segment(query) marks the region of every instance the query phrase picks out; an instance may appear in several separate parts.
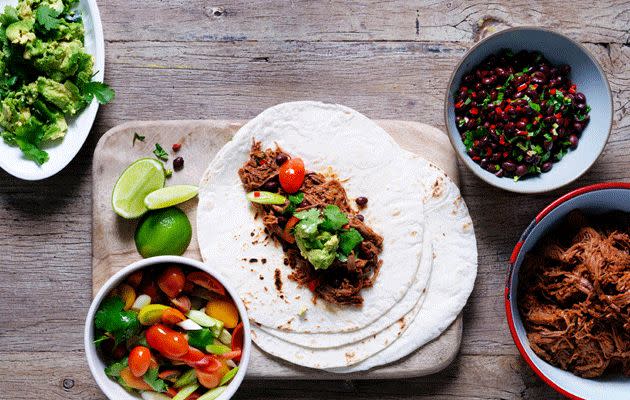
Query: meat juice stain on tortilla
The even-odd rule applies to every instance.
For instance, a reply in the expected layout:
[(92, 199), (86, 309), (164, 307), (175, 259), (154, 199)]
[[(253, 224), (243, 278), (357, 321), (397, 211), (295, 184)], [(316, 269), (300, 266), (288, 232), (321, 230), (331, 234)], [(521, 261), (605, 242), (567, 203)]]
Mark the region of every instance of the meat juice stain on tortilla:
[(630, 377), (630, 264), (630, 215), (588, 217), (577, 211), (567, 216), (559, 228), (542, 239), (534, 250), (527, 254), (519, 275), (518, 305), (532, 350), (547, 362), (585, 378), (599, 377), (608, 371), (619, 370)]
[(277, 291), (281, 293), (282, 291), (282, 284), (281, 273), (280, 269), (275, 269), (274, 276), (274, 283)]

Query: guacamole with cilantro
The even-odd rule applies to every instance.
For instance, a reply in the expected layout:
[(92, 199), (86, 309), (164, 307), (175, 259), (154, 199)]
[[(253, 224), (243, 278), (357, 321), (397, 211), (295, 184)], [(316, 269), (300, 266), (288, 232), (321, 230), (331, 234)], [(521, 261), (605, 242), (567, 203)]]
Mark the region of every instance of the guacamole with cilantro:
[(0, 16), (0, 123), (3, 139), (7, 144), (19, 147), (27, 158), (41, 165), (49, 159), (42, 146), (63, 138), (68, 130), (68, 119), (80, 113), (95, 98), (103, 105), (113, 99), (114, 93), (106, 84), (92, 81), (94, 62), (93, 57), (86, 52), (84, 45), (84, 27), (80, 13), (76, 9), (77, 1), (67, 0), (19, 0), (17, 7), (7, 6)]

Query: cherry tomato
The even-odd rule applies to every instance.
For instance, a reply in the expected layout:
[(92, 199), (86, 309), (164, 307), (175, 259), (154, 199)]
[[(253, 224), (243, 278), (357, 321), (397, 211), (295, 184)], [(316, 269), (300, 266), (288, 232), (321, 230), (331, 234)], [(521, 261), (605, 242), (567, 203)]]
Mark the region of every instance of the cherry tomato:
[(279, 178), (280, 184), (284, 191), (291, 194), (298, 191), (304, 181), (305, 175), (305, 169), (303, 161), (299, 158), (292, 158), (284, 163), (279, 169)]
[(183, 314), (178, 310), (174, 308), (170, 308), (165, 309), (161, 316), (161, 321), (166, 324), (170, 325), (174, 325), (186, 319), (185, 315)]
[(207, 273), (202, 271), (196, 271), (188, 274), (187, 279), (195, 284), (205, 288), (209, 290), (222, 296), (226, 293), (224, 288), (220, 282)]
[(168, 396), (172, 398), (176, 396), (178, 392), (177, 390), (172, 387), (168, 387), (166, 393)]
[(138, 288), (142, 281), (143, 276), (143, 272), (141, 271), (137, 271), (129, 275), (127, 279), (127, 283), (134, 288)]
[(148, 295), (151, 299), (151, 303), (155, 304), (159, 302), (159, 293), (158, 288), (154, 281), (152, 279), (151, 281), (145, 282), (142, 286), (140, 290), (141, 293)]
[[(243, 324), (241, 321), (232, 332), (232, 337), (231, 346), (232, 350), (242, 350), (244, 341), (244, 331)], [(240, 355), (234, 358), (234, 362), (240, 362)]]
[(158, 376), (161, 379), (171, 381), (175, 381), (181, 374), (181, 372), (177, 370), (166, 370), (161, 372), (160, 372)]
[(180, 294), (184, 287), (185, 281), (185, 276), (181, 268), (177, 266), (170, 266), (164, 270), (158, 279), (158, 285), (163, 292), (170, 298), (174, 298)]
[(148, 345), (157, 350), (165, 356), (169, 358), (172, 357), (180, 357), (187, 353), (189, 348), (186, 337), (182, 334), (160, 324), (155, 324), (146, 331), (146, 338)]
[(224, 360), (234, 360), (239, 359), (239, 361), (242, 354), (242, 350), (241, 349), (237, 349), (220, 355), (218, 357)]
[(128, 363), (131, 373), (136, 377), (140, 377), (144, 375), (148, 370), (150, 366), (151, 362), (151, 355), (150, 351), (147, 347), (141, 346), (135, 346), (131, 351), (128, 358)]

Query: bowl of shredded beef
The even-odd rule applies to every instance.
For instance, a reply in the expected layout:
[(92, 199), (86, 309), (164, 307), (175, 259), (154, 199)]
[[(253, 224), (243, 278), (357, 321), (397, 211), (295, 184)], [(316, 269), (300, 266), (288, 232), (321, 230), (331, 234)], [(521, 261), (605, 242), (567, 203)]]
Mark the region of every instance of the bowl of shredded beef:
[(525, 231), (512, 256), (506, 291), (506, 311), (511, 333), (522, 356), (534, 371), (547, 383), (566, 397), (582, 399), (616, 399), (629, 398), (630, 390), (630, 183), (607, 183), (580, 188), (558, 199), (540, 213)]

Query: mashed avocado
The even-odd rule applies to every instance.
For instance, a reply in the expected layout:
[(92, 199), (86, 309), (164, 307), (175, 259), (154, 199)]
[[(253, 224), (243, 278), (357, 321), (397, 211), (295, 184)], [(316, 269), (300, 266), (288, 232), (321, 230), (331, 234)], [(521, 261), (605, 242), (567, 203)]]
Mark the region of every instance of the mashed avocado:
[(103, 104), (112, 100), (115, 94), (106, 84), (92, 81), (94, 60), (86, 51), (84, 45), (84, 29), (80, 14), (76, 11), (77, 0), (20, 0), (16, 7), (6, 6), (0, 17), (0, 125), (4, 141), (10, 145), (19, 146), (26, 157), (40, 164), (47, 162), (48, 154), (40, 148), (47, 142), (64, 138), (68, 128), (67, 118), (77, 115), (95, 98)]

